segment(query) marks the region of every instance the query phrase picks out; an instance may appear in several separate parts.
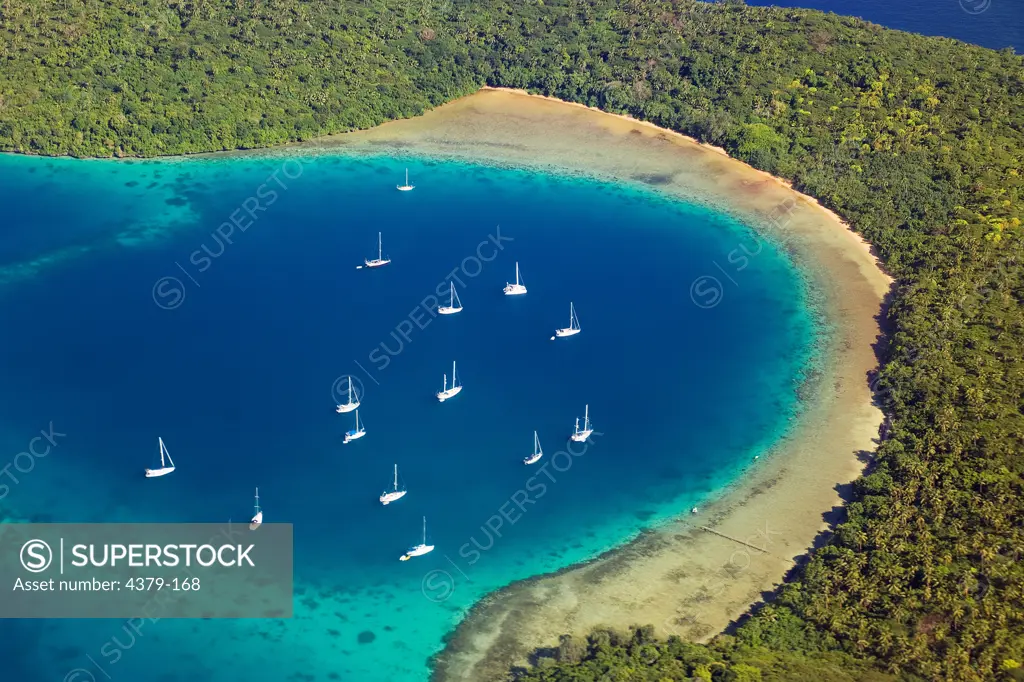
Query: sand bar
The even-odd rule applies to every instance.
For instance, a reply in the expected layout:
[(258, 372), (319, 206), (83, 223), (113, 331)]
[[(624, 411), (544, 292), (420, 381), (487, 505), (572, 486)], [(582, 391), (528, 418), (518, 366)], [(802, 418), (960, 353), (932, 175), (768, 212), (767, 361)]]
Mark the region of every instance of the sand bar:
[[(654, 624), (659, 634), (706, 641), (743, 614), (768, 591), (772, 590), (814, 543), (842, 505), (841, 491), (860, 475), (875, 447), (883, 414), (873, 406), (867, 375), (877, 364), (872, 345), (880, 334), (877, 320), (891, 279), (881, 271), (867, 244), (831, 213), (786, 183), (730, 158), (721, 150), (628, 117), (613, 116), (582, 106), (506, 90), (487, 89), (416, 118), (319, 141), (314, 146), (343, 148), (354, 152), (400, 153), (581, 173), (645, 184), (691, 201), (720, 206), (762, 230), (773, 241), (780, 242), (808, 275), (813, 290), (832, 328), (819, 378), (807, 389), (805, 411), (789, 436), (720, 498), (693, 515), (682, 510), (678, 521), (641, 535), (639, 538), (584, 565), (507, 586), (474, 607), (452, 634), (436, 662), (435, 679), (480, 682), (505, 679), (509, 667), (524, 664), (529, 652), (557, 644), (559, 634), (584, 635), (597, 625)], [(705, 273), (681, 273), (683, 286)]]

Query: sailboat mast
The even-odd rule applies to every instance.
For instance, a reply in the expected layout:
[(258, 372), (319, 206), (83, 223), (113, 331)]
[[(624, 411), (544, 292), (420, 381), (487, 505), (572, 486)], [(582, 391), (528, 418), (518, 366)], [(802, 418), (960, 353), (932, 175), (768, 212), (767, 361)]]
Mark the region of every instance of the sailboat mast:
[(423, 518), (423, 537), (422, 544), (425, 545), (426, 543), (426, 528), (425, 515)]
[(394, 467), (394, 489), (397, 493), (397, 464), (395, 464)]
[(160, 453), (161, 461), (161, 468), (163, 468), (167, 465), (165, 465), (164, 453), (165, 447), (162, 440), (162, 437), (158, 437)]
[(455, 362), (453, 359), (453, 389), (455, 386), (456, 379), (455, 372)]
[(382, 260), (382, 234), (380, 231), (378, 234), (379, 251), (378, 249), (378, 260)]
[(516, 281), (517, 287), (520, 283), (519, 268), (518, 262), (516, 262)]
[(255, 510), (257, 514), (259, 511), (259, 502), (258, 491), (258, 487), (256, 488), (255, 505)]
[(588, 429), (589, 427), (589, 406), (588, 403), (585, 407), (585, 421), (584, 430)]

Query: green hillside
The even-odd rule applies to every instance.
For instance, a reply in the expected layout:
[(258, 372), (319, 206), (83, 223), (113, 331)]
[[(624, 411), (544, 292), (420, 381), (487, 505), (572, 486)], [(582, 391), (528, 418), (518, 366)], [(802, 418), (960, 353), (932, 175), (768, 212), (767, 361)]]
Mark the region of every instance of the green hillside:
[(291, 0), (171, 2), (0, 0), (0, 150), (86, 156), (171, 154), (269, 145), (413, 115), (486, 84), (525, 88), (641, 118), (725, 147), (731, 154), (787, 179), (843, 216), (877, 248), (898, 283), (889, 313), (884, 369), (874, 383), (890, 421), (875, 468), (858, 483), (849, 519), (795, 580), (732, 637), (707, 646), (653, 641), (645, 628), (630, 634), (596, 633), (589, 643), (564, 641), (558, 657), (526, 675), (531, 680), (884, 680), (890, 673), (921, 680), (1024, 680), (1024, 494), (1024, 332), (1021, 225), (1024, 154), (1024, 59), (1014, 54), (895, 32), (856, 20), (810, 11), (661, 0), (421, 0), (342, 0), (323, 4)]

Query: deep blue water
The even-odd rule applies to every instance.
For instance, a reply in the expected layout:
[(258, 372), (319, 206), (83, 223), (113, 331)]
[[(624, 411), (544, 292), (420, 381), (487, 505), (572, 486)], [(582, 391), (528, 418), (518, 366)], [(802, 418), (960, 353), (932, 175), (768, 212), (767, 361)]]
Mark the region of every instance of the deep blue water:
[(1024, 52), (1024, 4), (1017, 0), (746, 0), (751, 5), (797, 7), (816, 9), (842, 15), (855, 16), (890, 28), (928, 35), (948, 37), (994, 49), (1012, 47), (1019, 53)]
[[(0, 204), (6, 207), (0, 240), (0, 376), (0, 466), (48, 423), (66, 436), (0, 502), (11, 513), (51, 521), (246, 521), (258, 485), (267, 522), (291, 522), (295, 528), (296, 617), (289, 621), (159, 621), (133, 641), (118, 621), (0, 621), (4, 679), (88, 682), (87, 672), (100, 680), (357, 680), (361, 682), (425, 680), (429, 658), (475, 600), (505, 584), (595, 556), (723, 488), (784, 432), (798, 408), (796, 393), (817, 337), (800, 278), (784, 254), (766, 245), (742, 271), (720, 272), (729, 252), (752, 241), (750, 230), (724, 214), (666, 199), (648, 190), (575, 178), (423, 160), (322, 158), (304, 165), (279, 158), (159, 161), (123, 163), (1, 157)], [(348, 373), (363, 387), (365, 439), (342, 446), (353, 418), (334, 413), (336, 380)], [(555, 457), (587, 403), (597, 433), (583, 455)], [(429, 295), (455, 271), (464, 313), (435, 320)], [(691, 281), (716, 273), (725, 285), (719, 305), (703, 309), (691, 301)], [(143, 480), (140, 470), (155, 463), (157, 436), (163, 436), (179, 469), (166, 478)], [(397, 462), (410, 494), (385, 509), (376, 501)], [(455, 358), (465, 390), (443, 405), (433, 397)], [(405, 563), (396, 559), (418, 538), (423, 514), (436, 552)], [(393, 264), (381, 270), (355, 269), (375, 248), (378, 229)], [(234, 214), (247, 225), (246, 205), (257, 219), (225, 243), (210, 234)], [(567, 323), (569, 300), (575, 302), (583, 333), (551, 342), (552, 330)], [(519, 260), (529, 294), (509, 299), (500, 293)], [(536, 429), (547, 456), (537, 466), (523, 467)], [(418, 187), (409, 194), (393, 190), (407, 164)], [(528, 497), (512, 522), (494, 520)]]

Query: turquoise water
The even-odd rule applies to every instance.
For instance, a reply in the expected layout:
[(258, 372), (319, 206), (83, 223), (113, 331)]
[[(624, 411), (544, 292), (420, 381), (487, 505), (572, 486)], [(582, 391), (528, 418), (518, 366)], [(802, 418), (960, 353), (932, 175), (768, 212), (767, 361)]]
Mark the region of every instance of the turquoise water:
[[(817, 337), (800, 278), (787, 258), (727, 215), (665, 198), (648, 189), (553, 175), (417, 159), (319, 157), (302, 161), (280, 157), (118, 163), (5, 157), (0, 159), (0, 198), (5, 211), (0, 243), (0, 318), (7, 333), (0, 349), (0, 452), (13, 455), (50, 422), (65, 437), (0, 502), (8, 513), (48, 521), (247, 521), (257, 485), (267, 521), (295, 524), (295, 618), (287, 621), (169, 621), (142, 624), (140, 635), (116, 621), (0, 621), (0, 651), (12, 680), (425, 680), (443, 638), (480, 597), (511, 582), (588, 559), (722, 489), (784, 432), (798, 408), (797, 391)], [(334, 413), (339, 378), (350, 374), (362, 389), (365, 439), (342, 446), (353, 418)], [(585, 450), (558, 454), (587, 403), (596, 433)], [(155, 462), (157, 436), (163, 436), (179, 469), (166, 478), (144, 480), (139, 471)], [(434, 319), (432, 292), (445, 290), (454, 278), (465, 310), (457, 316)], [(386, 508), (376, 501), (396, 461), (409, 494)], [(433, 398), (454, 358), (465, 389), (444, 405)], [(410, 562), (396, 560), (418, 538), (423, 514), (435, 552)], [(375, 253), (378, 229), (393, 264), (377, 271), (354, 267)], [(500, 292), (519, 261), (529, 294), (506, 298)], [(552, 342), (553, 328), (565, 326), (573, 300), (584, 332)], [(547, 456), (535, 466), (523, 467), (536, 429)], [(416, 191), (395, 192), (408, 164)]]

